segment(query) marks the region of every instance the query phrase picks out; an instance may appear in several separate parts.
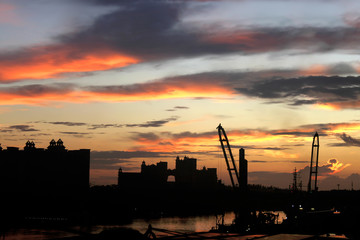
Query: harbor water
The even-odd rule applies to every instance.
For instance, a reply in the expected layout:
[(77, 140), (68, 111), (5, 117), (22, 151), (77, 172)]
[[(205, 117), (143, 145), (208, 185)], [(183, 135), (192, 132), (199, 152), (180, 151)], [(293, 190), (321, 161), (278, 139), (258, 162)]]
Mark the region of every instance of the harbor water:
[[(138, 230), (140, 232), (144, 234), (150, 224), (155, 228), (168, 230), (185, 233), (188, 232), (202, 232), (211, 230), (212, 228), (216, 226), (217, 217), (214, 215), (205, 215), (201, 216), (175, 217), (165, 217), (153, 219), (134, 219), (131, 224), (121, 225), (99, 225), (83, 227), (85, 226), (77, 226), (66, 228), (57, 229), (47, 228), (25, 228), (9, 229), (5, 232), (1, 239), (8, 240), (47, 240), (57, 238), (75, 236), (80, 235), (76, 232), (92, 233), (93, 234), (99, 233), (103, 230), (120, 227), (127, 227)], [(224, 224), (231, 224), (235, 216), (233, 212), (227, 212), (224, 216)], [(286, 217), (283, 211), (275, 212), (274, 213), (279, 215), (279, 224)]]

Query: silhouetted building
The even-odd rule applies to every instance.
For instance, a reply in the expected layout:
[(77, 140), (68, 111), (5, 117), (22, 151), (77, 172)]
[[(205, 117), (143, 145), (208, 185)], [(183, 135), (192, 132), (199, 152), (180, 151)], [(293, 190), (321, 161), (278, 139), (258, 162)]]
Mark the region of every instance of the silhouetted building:
[(118, 174), (118, 186), (122, 188), (140, 188), (143, 184), (144, 180), (141, 173), (129, 172), (123, 172), (121, 167), (120, 169), (119, 167)]
[(182, 160), (177, 156), (176, 160), (175, 179), (176, 183), (179, 184), (190, 184), (195, 183), (196, 179), (196, 171), (197, 173), (196, 167), (197, 163), (197, 159), (193, 158), (189, 158), (185, 156), (183, 160)]
[(212, 187), (216, 186), (217, 182), (217, 172), (216, 168), (210, 168), (208, 169), (204, 167), (200, 170), (196, 170), (197, 163), (197, 159), (191, 158), (185, 156), (184, 159), (176, 158), (176, 167), (173, 171), (167, 168), (167, 162), (160, 162), (155, 165), (146, 165), (144, 161), (142, 162), (141, 169), (140, 173), (127, 172), (123, 172), (121, 167), (119, 170), (118, 175), (118, 185), (121, 187), (137, 188), (146, 187), (160, 187), (165, 185), (169, 176), (175, 176), (175, 183), (177, 186), (198, 187)]
[(146, 165), (145, 161), (143, 161), (141, 167), (141, 173), (129, 172), (123, 172), (121, 167), (119, 168), (118, 175), (118, 185), (121, 187), (138, 188), (142, 187), (157, 186), (165, 185), (167, 182), (168, 175), (167, 162), (160, 162), (155, 165), (154, 164), (150, 165)]
[(36, 148), (34, 142), (27, 141), (23, 151), (16, 147), (8, 147), (5, 149), (0, 148), (0, 190), (7, 192), (40, 193), (44, 194), (51, 193), (70, 193), (74, 192), (79, 193), (87, 191), (89, 187), (89, 175), (90, 153), (90, 149), (70, 150), (66, 150), (60, 138), (57, 142), (53, 139), (47, 149), (40, 148)]
[(242, 147), (239, 151), (239, 171), (240, 187), (241, 189), (245, 189), (247, 188), (248, 180), (248, 163), (246, 159), (245, 158), (245, 151)]
[(158, 162), (155, 166), (154, 164), (150, 165), (146, 165), (144, 160), (141, 166), (141, 174), (145, 181), (149, 184), (166, 184), (168, 176), (167, 162)]

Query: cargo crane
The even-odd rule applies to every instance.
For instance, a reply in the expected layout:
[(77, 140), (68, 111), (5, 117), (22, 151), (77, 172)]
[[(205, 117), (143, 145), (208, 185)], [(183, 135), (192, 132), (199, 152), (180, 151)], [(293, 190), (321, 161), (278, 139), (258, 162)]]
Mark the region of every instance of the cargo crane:
[[(229, 174), (233, 188), (235, 189), (239, 187), (240, 185), (240, 181), (239, 176), (234, 159), (232, 153), (230, 145), (227, 136), (223, 127), (222, 127), (220, 123), (218, 127), (217, 126), (219, 138), (226, 163)], [(226, 143), (226, 147), (224, 143), (224, 141)], [(229, 163), (229, 157), (231, 161)], [(232, 175), (235, 175), (235, 179), (234, 181), (234, 176)]]
[[(309, 180), (308, 187), (308, 192), (310, 193), (314, 191), (315, 192), (317, 192), (318, 188), (317, 185), (318, 167), (319, 148), (319, 136), (317, 132), (316, 132), (313, 138), (312, 147), (311, 157), (310, 168)], [(314, 188), (312, 188), (312, 177), (314, 173)], [(315, 167), (314, 165), (315, 163)]]

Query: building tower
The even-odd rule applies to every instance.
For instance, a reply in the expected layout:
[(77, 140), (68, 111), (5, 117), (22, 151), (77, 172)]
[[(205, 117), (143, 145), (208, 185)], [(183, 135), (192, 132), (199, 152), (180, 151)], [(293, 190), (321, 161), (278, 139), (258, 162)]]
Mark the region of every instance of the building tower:
[[(311, 157), (310, 168), (309, 179), (308, 188), (308, 192), (310, 193), (314, 191), (315, 192), (317, 192), (318, 189), (317, 184), (318, 166), (319, 147), (319, 136), (317, 132), (316, 132), (313, 138), (312, 147)], [(313, 177), (314, 175), (314, 184), (312, 184)], [(315, 167), (314, 165), (315, 163)]]
[(245, 151), (242, 147), (239, 151), (239, 167), (240, 189), (244, 190), (247, 189), (248, 179), (248, 162), (245, 158)]

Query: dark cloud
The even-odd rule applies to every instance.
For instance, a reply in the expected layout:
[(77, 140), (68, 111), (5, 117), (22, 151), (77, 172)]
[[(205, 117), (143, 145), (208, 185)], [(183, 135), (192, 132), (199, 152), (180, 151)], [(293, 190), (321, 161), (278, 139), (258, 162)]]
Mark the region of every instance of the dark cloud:
[(175, 139), (184, 138), (205, 138), (212, 137), (217, 134), (216, 133), (215, 131), (209, 132), (196, 133), (196, 132), (185, 131), (180, 133), (171, 134), (171, 137)]
[(88, 129), (93, 130), (107, 128), (121, 128), (125, 125), (121, 124), (93, 124), (89, 125)]
[(331, 75), (342, 75), (357, 74), (357, 72), (355, 68), (348, 64), (344, 63), (339, 63), (329, 67), (329, 69), (327, 71), (328, 74)]
[(358, 139), (353, 138), (350, 136), (344, 133), (342, 134), (340, 134), (339, 137), (340, 138), (344, 141), (344, 145), (342, 146), (355, 146), (360, 147), (360, 140)]
[[(349, 102), (360, 101), (360, 77), (322, 76), (315, 76), (299, 77), (300, 72), (294, 71), (276, 71), (244, 72), (209, 72), (197, 74), (180, 76), (167, 78), (145, 83), (122, 86), (90, 86), (86, 88), (90, 91), (100, 93), (107, 93), (124, 95), (139, 94), (149, 94), (156, 95), (166, 93), (171, 89), (175, 89), (179, 88), (191, 91), (202, 86), (215, 87), (224, 91), (245, 95), (249, 97), (261, 98), (265, 100), (269, 103), (283, 103), (294, 106), (321, 103), (349, 103), (346, 107), (356, 107), (360, 104), (355, 104), (351, 105)], [(168, 109), (168, 111), (173, 111), (176, 109)]]
[(174, 109), (189, 109), (189, 107), (185, 106), (175, 106)]
[(248, 160), (248, 162), (255, 163), (292, 163), (299, 164), (308, 163), (308, 161), (292, 160), (279, 160), (275, 161), (261, 160)]
[(83, 126), (87, 125), (86, 123), (78, 122), (48, 122), (46, 123), (57, 125), (72, 126)]
[(64, 122), (42, 122), (45, 123), (57, 125), (62, 125), (70, 127), (87, 126), (89, 130), (93, 130), (107, 128), (119, 128), (123, 127), (123, 124), (92, 124), (81, 122), (71, 122), (68, 121)]
[(189, 107), (183, 106), (176, 106), (170, 109), (165, 110), (167, 111), (175, 111), (185, 109), (189, 109)]
[[(360, 38), (360, 33), (356, 29), (347, 27), (341, 28), (290, 27), (272, 28), (256, 28), (251, 31), (244, 31), (235, 29), (225, 30), (218, 25), (211, 25), (204, 23), (199, 27), (194, 26), (190, 27), (181, 23), (181, 18), (186, 6), (186, 1), (153, 1), (143, 0), (141, 1), (117, 1), (119, 8), (108, 14), (101, 16), (90, 26), (77, 32), (57, 37), (66, 44), (74, 44), (85, 43), (80, 47), (101, 46), (110, 46), (128, 54), (138, 56), (142, 59), (176, 58), (182, 56), (229, 53), (236, 51), (241, 52), (258, 52), (288, 49), (305, 49), (312, 52), (317, 51), (329, 51), (336, 48), (357, 49)], [(114, 5), (114, 1), (105, 1), (106, 6), (110, 3)]]
[[(94, 53), (100, 54), (109, 51), (134, 57), (141, 61), (160, 60), (190, 56), (202, 56), (213, 54), (244, 53), (244, 54), (274, 51), (288, 49), (300, 49), (312, 53), (318, 51), (329, 51), (335, 49), (359, 49), (360, 32), (355, 28), (350, 27), (326, 28), (305, 27), (255, 28), (250, 31), (233, 28), (229, 30), (225, 28), (220, 24), (210, 25), (203, 21), (200, 26), (192, 23), (191, 27), (182, 21), (185, 11), (189, 9), (188, 1), (163, 1), (139, 0), (135, 1), (125, 0), (121, 1), (109, 0), (93, 0), (89, 1), (80, 1), (87, 4), (115, 5), (114, 10), (95, 19), (93, 23), (75, 31), (54, 37), (56, 41), (52, 44), (45, 46), (24, 49), (0, 54), (0, 63), (6, 65), (17, 63), (24, 65), (31, 63), (40, 56), (46, 56), (46, 53), (56, 52), (65, 54), (61, 57), (52, 59), (55, 63), (64, 60), (68, 61), (82, 59)], [(353, 68), (342, 63), (329, 70), (329, 74), (350, 74), (354, 72)], [(62, 76), (71, 73), (55, 71), (53, 75), (58, 75)], [(82, 71), (73, 71), (80, 75)], [(203, 3), (208, 7), (208, 3)]]
[(90, 133), (86, 132), (82, 132), (68, 131), (64, 131), (62, 132), (58, 132), (61, 134), (68, 135), (72, 135), (73, 137), (82, 138), (90, 138)]
[(34, 97), (53, 93), (56, 94), (64, 94), (69, 92), (74, 91), (75, 85), (71, 84), (61, 83), (56, 84), (47, 85), (41, 84), (35, 84), (20, 86), (6, 87), (2, 87), (0, 88), (0, 92), (23, 96), (28, 97)]
[(130, 162), (129, 160), (125, 160), (121, 158), (117, 157), (109, 157), (105, 155), (110, 155), (105, 153), (102, 156), (101, 152), (98, 152), (94, 154), (91, 151), (90, 164), (90, 168), (93, 169), (101, 169), (112, 170), (116, 170), (119, 168), (119, 164), (126, 164)]
[(175, 116), (174, 117), (166, 118), (168, 119), (158, 120), (148, 121), (144, 123), (140, 124), (127, 124), (124, 126), (129, 127), (142, 127), (146, 128), (151, 127), (160, 127), (168, 123), (168, 122), (175, 121), (179, 118)]
[(11, 129), (0, 129), (0, 132), (4, 133), (8, 133), (14, 131)]
[(314, 135), (314, 133), (312, 129), (313, 128), (309, 128), (309, 130), (297, 131), (293, 131), (289, 130), (291, 131), (282, 130), (272, 131), (271, 134), (274, 135), (284, 135), (301, 136), (310, 137)]
[(140, 83), (128, 85), (97, 86), (89, 86), (84, 89), (92, 92), (103, 93), (109, 93), (122, 95), (127, 96), (138, 94), (152, 95), (155, 96), (161, 94), (167, 93), (171, 93), (175, 89), (183, 89), (187, 91), (193, 91), (199, 89), (206, 91), (206, 87), (203, 86), (215, 86), (220, 87), (226, 89), (232, 89), (237, 82), (240, 82), (241, 77), (247, 77), (248, 75), (244, 73), (220, 72), (208, 72), (206, 73), (195, 74), (189, 75), (185, 75), (160, 79), (144, 83)]
[(9, 126), (8, 129), (13, 130), (17, 130), (23, 132), (29, 132), (40, 131), (38, 130), (33, 128), (32, 126), (28, 125), (11, 125), (13, 126)]
[(359, 99), (360, 87), (360, 77), (352, 77), (350, 76), (346, 77), (334, 76), (330, 77), (324, 76), (310, 76), (298, 78), (268, 80), (259, 82), (255, 82), (244, 88), (235, 88), (240, 93), (248, 96), (266, 99), (284, 99), (281, 101), (295, 105), (319, 103), (326, 103), (348, 101)]
[(91, 124), (80, 122), (68, 122), (70, 121), (62, 122), (43, 122), (45, 123), (57, 125), (62, 125), (70, 127), (87, 126), (89, 130), (93, 130), (107, 128), (116, 128), (129, 127), (127, 128), (136, 127), (142, 127), (146, 128), (151, 127), (160, 127), (171, 121), (175, 121), (179, 118), (176, 116), (165, 119), (161, 120), (159, 120), (147, 121), (147, 122), (139, 124)]
[[(126, 164), (127, 166), (132, 163), (131, 159), (138, 158), (154, 158), (161, 157), (162, 153), (160, 152), (133, 151), (132, 152), (126, 151), (93, 151), (92, 150), (90, 159), (91, 163), (91, 169), (106, 169), (110, 170), (111, 169), (116, 170), (119, 168), (120, 164)], [(129, 168), (128, 166), (127, 169)]]
[(236, 149), (244, 148), (245, 149), (250, 149), (267, 150), (272, 150), (277, 151), (286, 150), (290, 149), (288, 147), (284, 148), (286, 147), (261, 147), (253, 145), (231, 145), (231, 148)]
[(128, 55), (137, 56), (143, 59), (157, 59), (170, 56), (174, 57), (188, 55), (194, 55), (204, 48), (195, 33), (187, 32), (181, 28), (175, 28), (175, 25), (180, 22), (180, 17), (184, 4), (178, 1), (123, 1), (119, 3), (120, 8), (108, 14), (101, 16), (90, 26), (75, 33), (59, 36), (58, 39), (65, 44), (77, 44), (83, 49), (85, 48), (90, 49), (95, 46), (110, 47)]
[[(80, 91), (98, 94), (113, 94), (125, 99), (129, 96), (138, 96), (139, 101), (143, 97), (150, 98), (165, 94), (170, 94), (175, 90), (179, 89), (200, 94), (206, 91), (205, 85), (210, 89), (214, 89), (225, 94), (241, 94), (250, 97), (263, 99), (268, 103), (284, 103), (290, 105), (303, 105), (320, 103), (327, 104), (336, 104), (340, 107), (351, 108), (355, 108), (360, 107), (360, 77), (322, 76), (315, 76), (299, 77), (299, 72), (294, 70), (288, 71), (273, 70), (271, 71), (247, 72), (209, 72), (165, 78), (143, 83), (128, 85), (98, 86), (88, 86), (82, 87), (71, 84), (62, 84), (44, 85), (36, 84), (17, 87), (4, 87), (0, 88), (0, 92), (17, 96), (31, 97), (54, 94), (59, 99), (65, 93)], [(126, 127), (152, 127), (161, 126), (168, 121), (173, 121), (173, 117), (168, 119), (151, 121), (141, 124), (127, 124)], [(176, 106), (166, 111), (172, 111), (189, 108), (185, 106)], [(94, 125), (89, 128), (100, 128), (111, 127), (110, 125)], [(80, 101), (81, 97), (69, 100), (70, 101)], [(123, 127), (119, 125), (115, 127)]]
[(108, 159), (122, 159), (141, 158), (152, 158), (161, 157), (163, 153), (161, 152), (156, 152), (138, 151), (92, 151), (91, 154), (91, 158), (95, 160)]
[(135, 140), (150, 141), (156, 141), (160, 139), (160, 137), (154, 133), (150, 132), (151, 133), (135, 133), (135, 136), (131, 138)]

